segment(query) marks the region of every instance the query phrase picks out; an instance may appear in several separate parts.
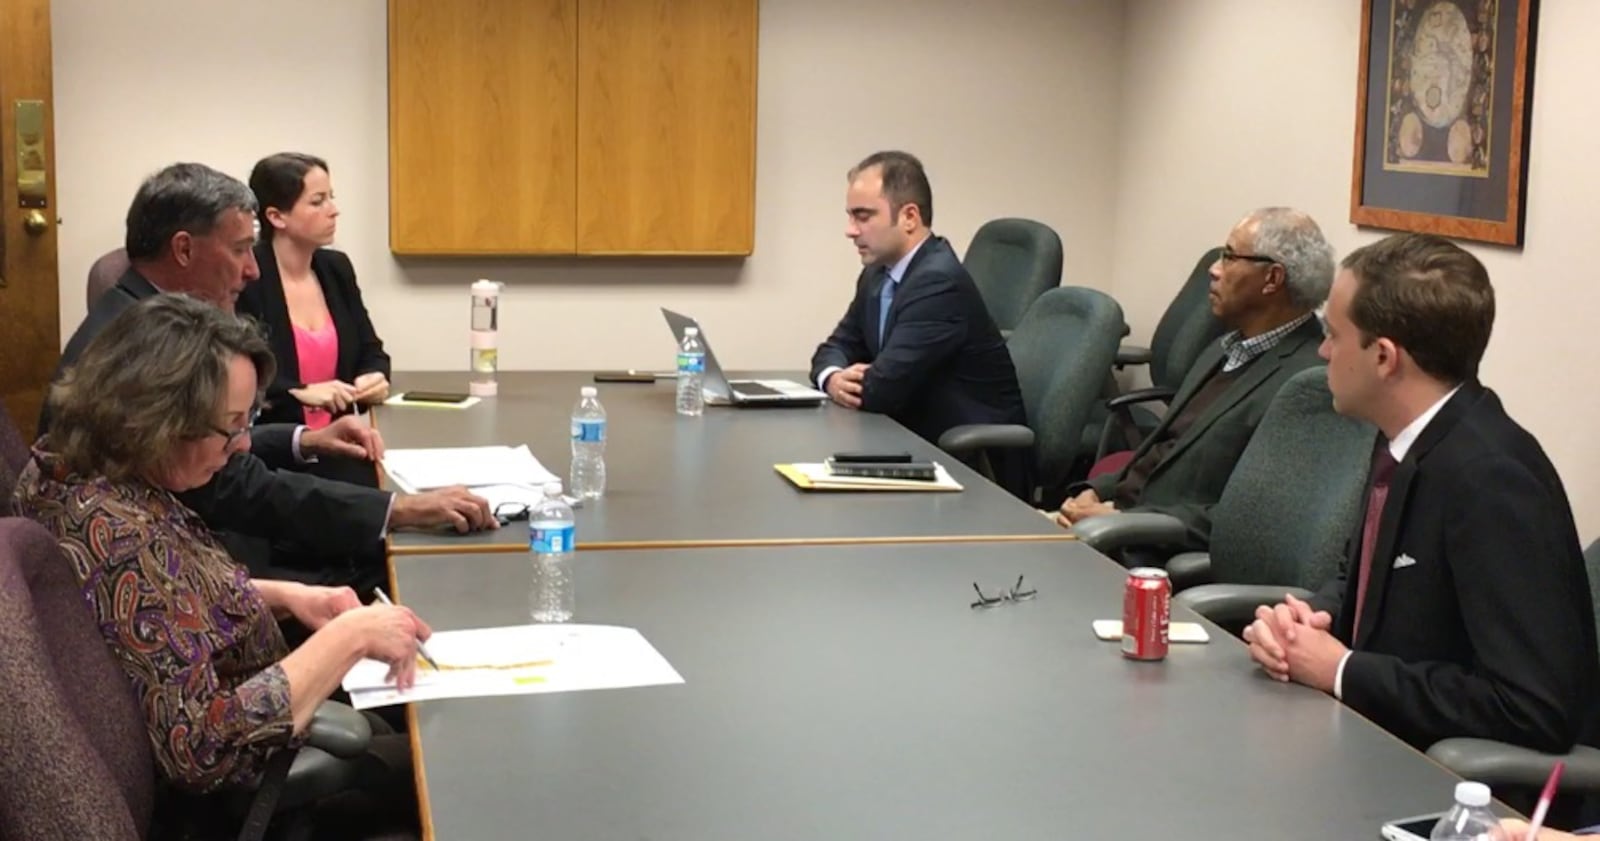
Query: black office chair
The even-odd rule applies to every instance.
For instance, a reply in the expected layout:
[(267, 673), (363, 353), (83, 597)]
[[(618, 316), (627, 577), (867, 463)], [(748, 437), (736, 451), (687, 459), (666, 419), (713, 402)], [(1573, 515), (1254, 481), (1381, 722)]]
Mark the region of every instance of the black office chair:
[(1079, 454), (1081, 428), (1099, 390), (1104, 371), (1110, 366), (1119, 338), (1123, 312), (1114, 299), (1094, 289), (1066, 287), (1047, 291), (1034, 302), (1008, 340), (1026, 408), (1027, 425), (964, 425), (947, 430), (938, 443), (941, 448), (956, 455), (969, 455), (991, 449), (1032, 449), (1035, 462), (1035, 487), (1020, 495), (1037, 505), (1056, 506), (1068, 482), (1070, 469)]
[(989, 221), (978, 229), (963, 258), (963, 265), (974, 279), (990, 316), (1006, 336), (1016, 328), (1031, 304), (1046, 291), (1059, 286), (1062, 278), (1063, 250), (1061, 239), (1055, 231), (1040, 222), (1017, 218), (1002, 218)]
[(1211, 312), (1209, 300), (1210, 270), (1223, 249), (1216, 247), (1204, 252), (1158, 322), (1149, 347), (1124, 344), (1118, 350), (1114, 366), (1119, 370), (1131, 365), (1148, 365), (1151, 387), (1110, 396), (1104, 406), (1096, 406), (1084, 431), (1085, 447), (1096, 454), (1097, 460), (1118, 449), (1133, 449), (1160, 422), (1155, 414), (1142, 408), (1147, 403), (1168, 403), (1205, 348), (1222, 336), (1227, 327)]
[[(1348, 539), (1362, 517), (1361, 503), (1376, 431), (1373, 426), (1335, 413), (1323, 365), (1299, 372), (1287, 380), (1273, 400), (1235, 466), (1211, 514), (1210, 552), (1189, 552), (1173, 556), (1165, 562), (1178, 601), (1226, 628), (1243, 629), (1258, 604), (1279, 602), (1287, 591), (1307, 597), (1336, 575)], [(1166, 514), (1131, 512), (1083, 520), (1072, 528), (1080, 540), (1109, 555), (1130, 547), (1177, 545), (1186, 538), (1184, 523)]]

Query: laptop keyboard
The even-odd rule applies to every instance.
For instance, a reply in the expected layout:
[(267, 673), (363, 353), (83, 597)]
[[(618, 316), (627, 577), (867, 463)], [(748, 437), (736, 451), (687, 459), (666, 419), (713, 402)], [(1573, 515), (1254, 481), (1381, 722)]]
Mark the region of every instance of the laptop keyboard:
[(782, 396), (786, 393), (753, 381), (739, 381), (732, 384), (734, 392), (742, 396)]

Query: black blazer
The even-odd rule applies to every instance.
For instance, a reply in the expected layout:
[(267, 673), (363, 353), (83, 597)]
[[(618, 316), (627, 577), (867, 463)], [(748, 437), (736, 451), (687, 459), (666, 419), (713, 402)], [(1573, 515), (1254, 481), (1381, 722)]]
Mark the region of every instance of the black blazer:
[[(1149, 475), (1133, 510), (1170, 514), (1185, 523), (1187, 536), (1181, 550), (1207, 550), (1211, 531), (1211, 513), (1237, 463), (1276, 394), (1290, 377), (1306, 368), (1323, 364), (1317, 352), (1323, 337), (1319, 320), (1311, 318), (1252, 361), (1176, 442)], [(1205, 349), (1185, 378), (1157, 429), (1140, 444), (1133, 459), (1120, 471), (1068, 489), (1072, 496), (1088, 486), (1102, 499), (1111, 499), (1115, 486), (1162, 436), (1203, 384), (1224, 365), (1225, 355), (1219, 340)]]
[[(296, 466), (292, 451), (294, 424), (264, 424), (252, 428), (250, 453), (235, 455), (207, 485), (178, 495), (182, 502), (201, 516), (211, 529), (320, 547), (331, 554), (361, 551), (379, 539), (387, 521), (391, 493), (274, 468)], [(57, 380), (64, 369), (74, 364), (94, 337), (135, 302), (161, 293), (132, 267), (93, 306), (66, 346), (56, 373)], [(40, 435), (49, 429), (48, 410), (41, 416)]]
[(1470, 382), (1445, 403), (1396, 467), (1380, 522), (1360, 628), (1353, 627), (1361, 530), (1353, 536), (1344, 571), (1313, 603), (1335, 612), (1334, 634), (1353, 650), (1343, 673), (1342, 698), (1346, 704), (1422, 750), (1440, 739), (1462, 736), (1499, 740), (1546, 752), (1566, 752), (1576, 743), (1594, 744), (1600, 681), (1593, 608), (1579, 538), (1562, 482), (1536, 440), (1507, 416), (1495, 393)]
[(880, 288), (889, 279), (885, 267), (867, 267), (858, 278), (855, 298), (829, 338), (818, 347), (810, 363), (813, 383), (825, 368), (865, 362), (872, 365), (864, 382), (862, 410), (886, 414), (927, 440), (935, 442), (949, 428), (967, 423), (1026, 423), (1021, 392), (1009, 352), (974, 283), (945, 239), (931, 235), (912, 258), (890, 307), (885, 326), (886, 341), (878, 336)]
[[(303, 387), (293, 331), (283, 290), (282, 278), (269, 240), (256, 245), (255, 252), (260, 269), (260, 279), (248, 285), (236, 304), (240, 313), (255, 318), (263, 325), (277, 363), (277, 374), (267, 390), (267, 405), (262, 414), (262, 422), (304, 423), (304, 407), (289, 393), (290, 389)], [(391, 361), (374, 329), (361, 297), (352, 263), (344, 252), (323, 248), (313, 253), (312, 269), (321, 287), (329, 312), (338, 334), (337, 379), (350, 383), (359, 375), (377, 371), (390, 377)]]

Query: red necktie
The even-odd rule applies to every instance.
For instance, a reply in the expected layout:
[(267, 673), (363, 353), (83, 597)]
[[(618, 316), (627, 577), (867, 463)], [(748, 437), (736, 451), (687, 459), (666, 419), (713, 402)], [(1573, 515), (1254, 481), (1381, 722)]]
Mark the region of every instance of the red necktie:
[(1386, 442), (1380, 440), (1378, 449), (1374, 456), (1370, 474), (1371, 478), (1363, 526), (1354, 620), (1351, 633), (1352, 642), (1359, 627), (1369, 579), (1375, 546), (1392, 476), (1397, 465)]

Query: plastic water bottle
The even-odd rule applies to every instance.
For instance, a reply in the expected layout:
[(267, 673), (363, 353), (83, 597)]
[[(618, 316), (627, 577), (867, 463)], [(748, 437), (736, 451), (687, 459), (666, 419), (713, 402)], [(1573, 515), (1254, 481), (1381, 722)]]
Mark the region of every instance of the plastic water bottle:
[(573, 410), (570, 427), (571, 441), (571, 461), (569, 485), (574, 496), (587, 500), (599, 499), (604, 493), (606, 481), (604, 454), (606, 443), (607, 415), (597, 398), (597, 388), (585, 385), (580, 391), (580, 399)]
[(704, 346), (699, 337), (698, 327), (687, 327), (677, 355), (677, 393), (676, 402), (677, 414), (685, 416), (701, 416), (704, 409), (703, 379), (705, 368), (705, 355)]
[(575, 520), (573, 512), (561, 496), (562, 486), (559, 481), (547, 483), (544, 487), (545, 497), (530, 514), (530, 550), (534, 571), (534, 585), (531, 600), (531, 618), (538, 623), (555, 623), (571, 621), (575, 608), (575, 588), (573, 564), (575, 548)]
[(1455, 805), (1437, 822), (1430, 835), (1430, 841), (1487, 841), (1494, 838), (1498, 821), (1488, 807), (1491, 797), (1491, 791), (1487, 785), (1476, 782), (1460, 782), (1455, 787)]

